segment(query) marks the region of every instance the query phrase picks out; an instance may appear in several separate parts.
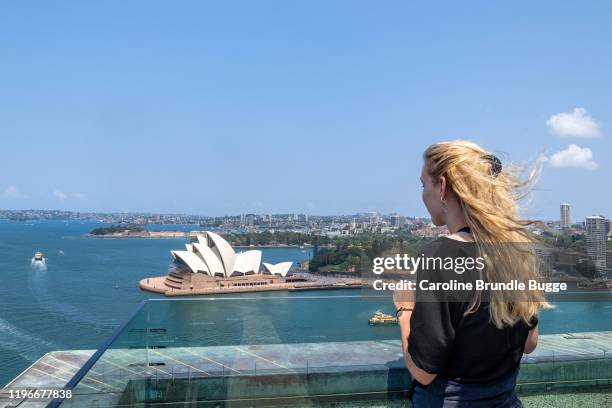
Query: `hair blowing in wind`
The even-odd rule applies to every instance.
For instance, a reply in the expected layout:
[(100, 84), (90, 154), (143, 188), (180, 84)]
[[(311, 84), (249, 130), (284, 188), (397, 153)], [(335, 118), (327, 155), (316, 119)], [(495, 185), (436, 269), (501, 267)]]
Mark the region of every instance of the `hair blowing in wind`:
[[(463, 140), (456, 140), (432, 144), (424, 153), (425, 164), (430, 175), (436, 180), (443, 176), (446, 180), (447, 188), (453, 191), (458, 198), (462, 212), (476, 242), (480, 256), (485, 257), (487, 266), (483, 272), (483, 279), (489, 282), (501, 282), (539, 280), (538, 261), (534, 251), (535, 237), (527, 226), (539, 222), (521, 219), (518, 202), (526, 196), (535, 180), (535, 172), (531, 172), (527, 180), (521, 181), (519, 168), (502, 165), (498, 158), (475, 143)], [(491, 291), (490, 296), (489, 309), (492, 322), (498, 327), (511, 326), (521, 320), (529, 323), (542, 307), (546, 308), (551, 307), (546, 300), (543, 292), (538, 290), (526, 290), (524, 291)], [(481, 294), (477, 294), (468, 308), (467, 314), (478, 307), (481, 301)]]

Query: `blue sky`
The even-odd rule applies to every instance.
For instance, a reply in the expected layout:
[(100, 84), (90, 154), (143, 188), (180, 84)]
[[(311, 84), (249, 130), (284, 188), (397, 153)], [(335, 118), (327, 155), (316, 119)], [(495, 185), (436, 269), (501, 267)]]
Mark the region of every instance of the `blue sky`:
[(612, 80), (612, 5), (608, 2), (483, 2), (259, 1), (234, 2), (117, 2), (5, 2), (0, 5), (0, 209), (51, 208), (76, 210), (178, 212), (208, 215), (295, 212), (334, 214), (374, 210), (424, 216), (419, 179), (422, 150), (435, 141), (468, 138), (499, 154), (503, 162), (530, 163), (542, 154), (549, 159), (525, 215), (557, 220), (561, 201), (571, 203), (574, 220), (596, 213), (612, 216), (611, 167)]

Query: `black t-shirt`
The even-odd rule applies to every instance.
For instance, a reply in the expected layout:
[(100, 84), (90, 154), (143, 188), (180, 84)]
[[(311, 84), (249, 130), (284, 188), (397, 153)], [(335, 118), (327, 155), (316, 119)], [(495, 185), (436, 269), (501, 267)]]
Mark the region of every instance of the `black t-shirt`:
[[(428, 298), (424, 301), (419, 300), (420, 295), (431, 296), (432, 292), (420, 293), (417, 289), (417, 301), (412, 314), (408, 351), (415, 365), (429, 373), (438, 375), (464, 383), (479, 383), (494, 380), (503, 376), (516, 368), (520, 361), (529, 330), (537, 325), (537, 317), (532, 320), (532, 327), (521, 321), (512, 327), (497, 328), (490, 320), (489, 305), (483, 301), (475, 312), (464, 314), (474, 293), (464, 292), (442, 293), (438, 301)], [(443, 237), (428, 246), (423, 255), (431, 257), (477, 257), (476, 245)], [(460, 281), (473, 281), (479, 272), (458, 274), (446, 271), (418, 270), (416, 280), (441, 281), (447, 282), (452, 279)]]

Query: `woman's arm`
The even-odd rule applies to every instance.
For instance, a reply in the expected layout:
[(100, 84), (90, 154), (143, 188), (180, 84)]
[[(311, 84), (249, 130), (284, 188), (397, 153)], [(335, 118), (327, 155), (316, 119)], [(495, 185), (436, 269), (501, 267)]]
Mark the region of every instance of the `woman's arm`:
[(529, 354), (534, 351), (537, 346), (538, 338), (539, 336), (538, 327), (537, 325), (532, 329), (530, 330), (524, 347), (524, 352), (525, 354)]
[[(421, 369), (415, 365), (408, 352), (408, 340), (410, 333), (410, 319), (412, 315), (412, 311), (403, 311), (398, 318), (398, 322), (400, 327), (400, 331), (403, 355), (408, 369), (413, 378), (421, 384), (426, 385), (430, 384), (435, 378), (437, 374), (431, 374)], [(413, 304), (409, 305), (395, 305), (399, 308), (401, 306), (411, 308), (415, 307), (413, 302), (405, 302)]]

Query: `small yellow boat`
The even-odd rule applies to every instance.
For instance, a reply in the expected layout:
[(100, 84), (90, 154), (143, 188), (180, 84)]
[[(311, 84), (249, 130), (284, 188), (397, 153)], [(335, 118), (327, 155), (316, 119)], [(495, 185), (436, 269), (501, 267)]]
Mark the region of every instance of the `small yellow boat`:
[(398, 322), (397, 318), (391, 315), (383, 313), (382, 311), (376, 311), (373, 316), (369, 319), (368, 323), (371, 325), (387, 325), (392, 324), (390, 325), (398, 324)]

